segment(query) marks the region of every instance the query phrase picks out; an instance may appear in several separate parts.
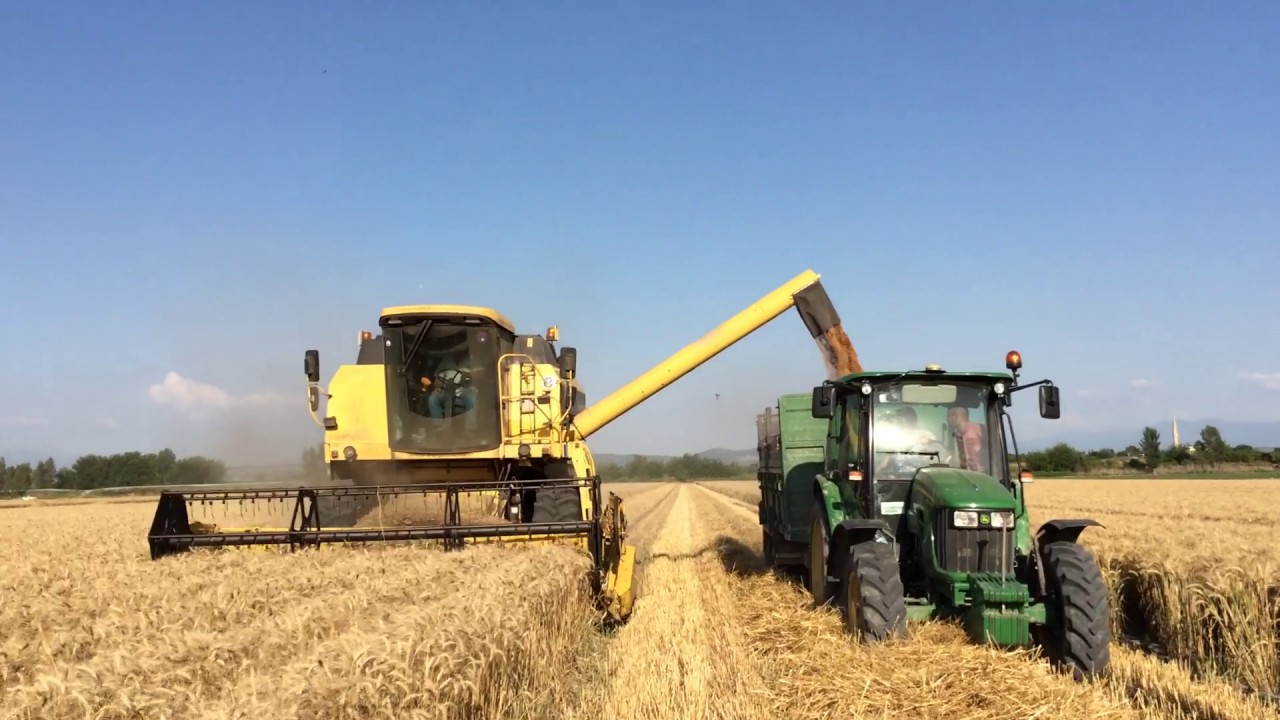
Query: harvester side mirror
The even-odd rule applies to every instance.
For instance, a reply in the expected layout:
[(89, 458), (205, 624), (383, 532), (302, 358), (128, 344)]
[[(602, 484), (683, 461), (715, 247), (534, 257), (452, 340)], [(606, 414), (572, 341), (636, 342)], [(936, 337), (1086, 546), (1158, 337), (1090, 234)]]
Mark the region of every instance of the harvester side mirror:
[(319, 382), (319, 355), (318, 350), (307, 350), (305, 354), (304, 369), (308, 381), (312, 383)]
[(312, 384), (308, 389), (309, 405), (312, 412), (315, 412), (319, 406), (319, 388)]
[(561, 349), (558, 360), (561, 376), (566, 379), (573, 379), (576, 375), (576, 348), (572, 347), (565, 347)]
[(824, 419), (828, 419), (834, 417), (834, 409), (836, 401), (836, 389), (834, 385), (824, 385), (813, 388), (812, 404), (811, 413), (813, 418)]
[(1042, 418), (1049, 419), (1057, 419), (1060, 417), (1059, 394), (1059, 390), (1056, 386), (1048, 385), (1040, 386), (1039, 395), (1040, 414)]

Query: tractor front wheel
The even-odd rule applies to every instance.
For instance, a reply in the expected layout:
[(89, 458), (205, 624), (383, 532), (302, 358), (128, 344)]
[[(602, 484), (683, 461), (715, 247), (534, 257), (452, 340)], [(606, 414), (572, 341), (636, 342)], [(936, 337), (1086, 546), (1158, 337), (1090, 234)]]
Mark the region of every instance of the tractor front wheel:
[(1047, 602), (1056, 610), (1057, 626), (1046, 627), (1038, 634), (1046, 655), (1055, 666), (1070, 672), (1078, 682), (1103, 673), (1109, 664), (1110, 639), (1108, 589), (1095, 559), (1087, 549), (1073, 542), (1054, 542), (1046, 545), (1042, 552), (1045, 574)]
[(891, 637), (905, 638), (907, 634), (904, 592), (897, 561), (889, 544), (866, 540), (851, 547), (845, 568), (844, 585), (846, 627), (850, 633), (867, 643), (879, 643)]

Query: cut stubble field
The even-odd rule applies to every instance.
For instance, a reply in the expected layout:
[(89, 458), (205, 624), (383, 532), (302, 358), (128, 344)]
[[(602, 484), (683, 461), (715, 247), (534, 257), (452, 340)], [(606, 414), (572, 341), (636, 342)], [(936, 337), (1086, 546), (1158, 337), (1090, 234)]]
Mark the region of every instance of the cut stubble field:
[[(988, 718), (1277, 718), (1276, 710), (1241, 694), (1230, 681), (1193, 680), (1188, 670), (1118, 645), (1110, 679), (1096, 683), (1075, 684), (1032, 654), (969, 645), (960, 629), (940, 622), (913, 626), (909, 640), (871, 648), (849, 638), (837, 610), (813, 608), (805, 589), (764, 569), (753, 481), (742, 483), (630, 483), (607, 486), (626, 499), (632, 541), (639, 547), (638, 596), (630, 622), (609, 634), (597, 630), (582, 574), (588, 562), (570, 548), (472, 547), (451, 555), (414, 546), (327, 547), (307, 552), (203, 552), (151, 562), (145, 551), (152, 504), (100, 504), (0, 509), (0, 539), (11, 551), (0, 564), (0, 684), (5, 718), (476, 718)], [(1078, 501), (1074, 494), (1055, 496), (1046, 482), (1038, 487), (1037, 502)], [(1129, 541), (1112, 539), (1114, 558), (1145, 536), (1135, 529)], [(1094, 513), (1112, 535), (1128, 521)]]

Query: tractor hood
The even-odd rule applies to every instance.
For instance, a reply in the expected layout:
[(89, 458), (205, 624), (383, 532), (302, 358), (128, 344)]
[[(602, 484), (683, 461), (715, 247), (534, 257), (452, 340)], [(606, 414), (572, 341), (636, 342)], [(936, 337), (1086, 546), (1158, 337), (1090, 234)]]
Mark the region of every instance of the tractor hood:
[(990, 510), (1016, 510), (1016, 500), (1006, 487), (992, 476), (979, 472), (943, 467), (927, 467), (917, 473), (912, 490), (917, 502), (923, 502), (934, 507), (963, 508), (978, 508)]

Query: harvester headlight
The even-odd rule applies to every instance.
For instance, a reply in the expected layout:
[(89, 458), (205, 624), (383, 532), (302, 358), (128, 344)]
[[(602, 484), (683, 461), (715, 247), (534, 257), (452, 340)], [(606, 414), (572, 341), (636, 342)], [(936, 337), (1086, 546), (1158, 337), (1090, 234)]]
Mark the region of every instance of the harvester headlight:
[(1010, 528), (1014, 526), (1014, 516), (1012, 512), (1005, 511), (1003, 512), (991, 512), (990, 517), (991, 527), (996, 528)]
[(357, 453), (355, 448), (351, 446), (346, 446), (343, 451), (343, 454), (346, 460), (350, 461), (354, 461), (357, 457)]
[(872, 392), (872, 385), (868, 382), (863, 382), (861, 386), (861, 393), (865, 396), (869, 396)]
[(994, 383), (993, 389), (996, 395), (1004, 395), (1006, 388), (1005, 384), (1001, 382)]
[(978, 527), (978, 513), (975, 511), (956, 511), (954, 514), (954, 523), (956, 527), (967, 528), (974, 528)]

